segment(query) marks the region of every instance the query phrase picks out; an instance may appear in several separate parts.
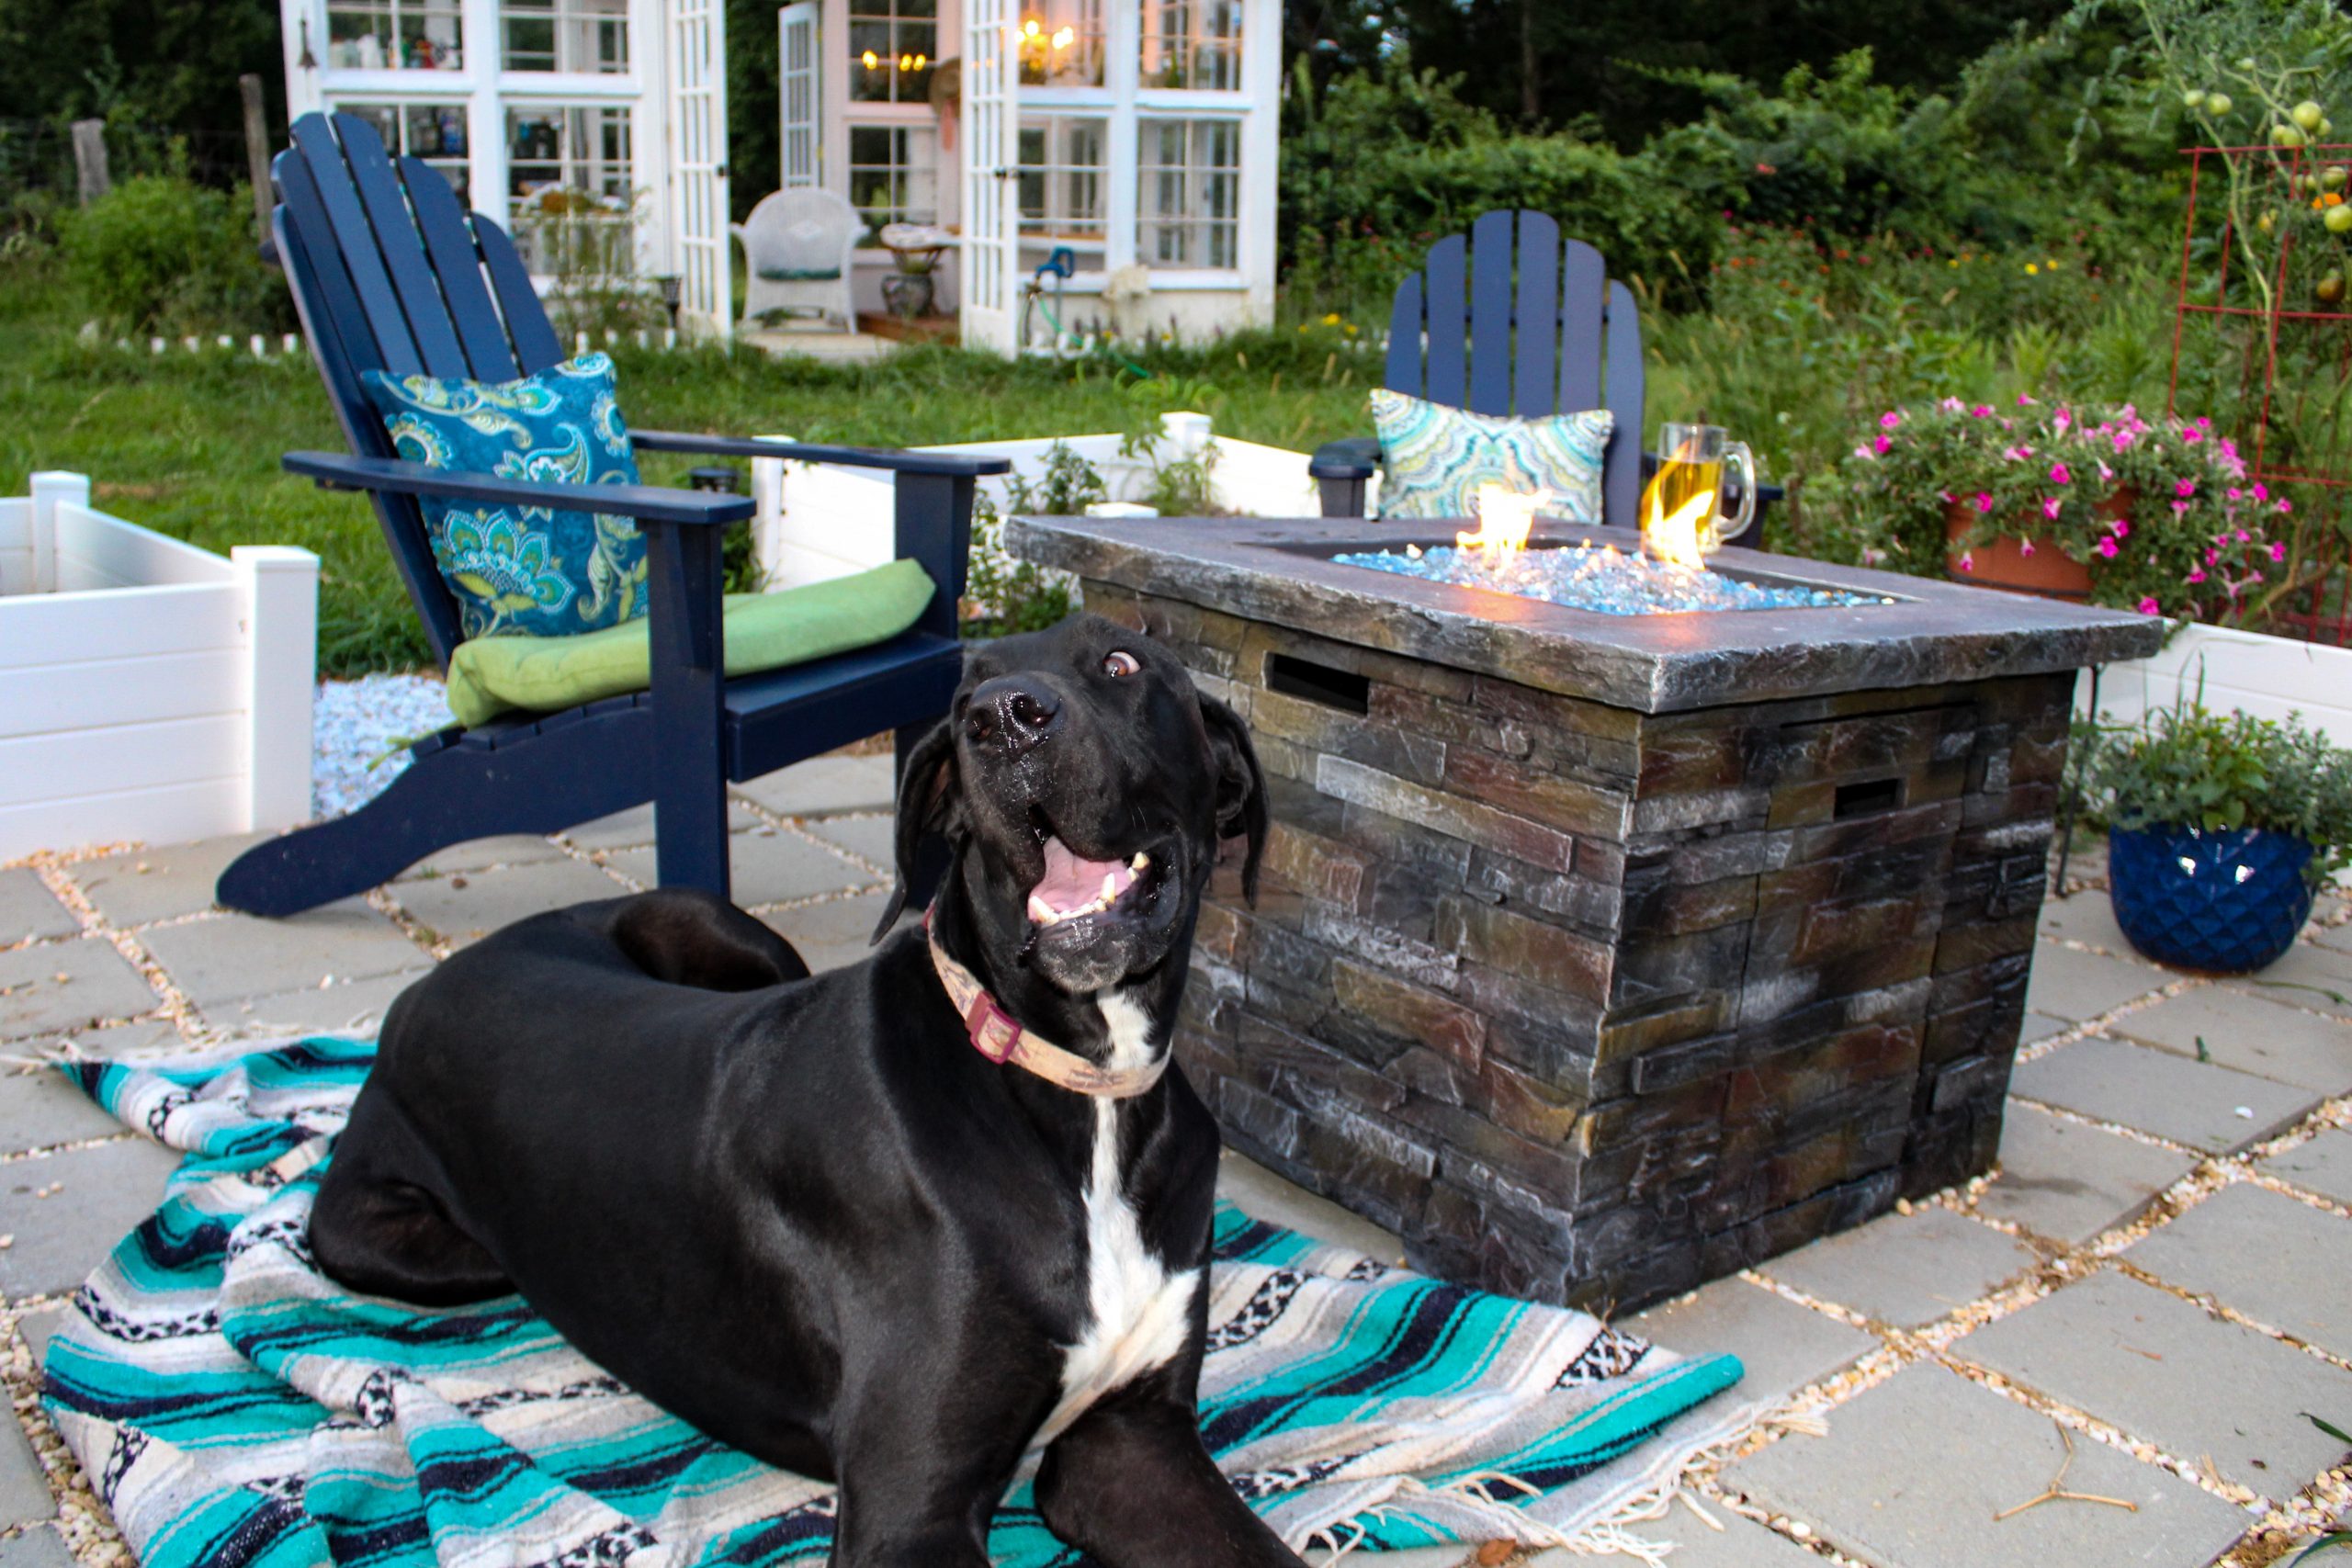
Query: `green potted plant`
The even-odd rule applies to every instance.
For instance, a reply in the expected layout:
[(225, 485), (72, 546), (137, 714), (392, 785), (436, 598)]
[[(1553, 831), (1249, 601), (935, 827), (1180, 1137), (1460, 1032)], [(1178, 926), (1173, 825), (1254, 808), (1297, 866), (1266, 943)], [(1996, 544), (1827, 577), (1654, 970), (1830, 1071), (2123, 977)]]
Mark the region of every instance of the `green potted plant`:
[(2109, 411), (2082, 411), (2021, 397), (2009, 411), (1952, 399), (1883, 411), (1839, 468), (1842, 483), (1858, 514), (1870, 520), (1876, 550), (1897, 568), (1925, 573), (1939, 562), (1954, 579), (2210, 622), (2236, 619), (2286, 554), (2266, 527), (2292, 505), (2250, 479), (2237, 448), (2205, 420), (2147, 419), (2129, 405)]
[(2136, 949), (2161, 963), (2196, 970), (2239, 974), (2265, 967), (2285, 953), (2307, 919), (2318, 886), (2352, 861), (2352, 752), (2339, 750), (2291, 715), (2283, 722), (2210, 711), (2187, 696), (2130, 727), (2079, 725), (2077, 739), (2086, 805), (2109, 825), (2109, 893), (2119, 925)]

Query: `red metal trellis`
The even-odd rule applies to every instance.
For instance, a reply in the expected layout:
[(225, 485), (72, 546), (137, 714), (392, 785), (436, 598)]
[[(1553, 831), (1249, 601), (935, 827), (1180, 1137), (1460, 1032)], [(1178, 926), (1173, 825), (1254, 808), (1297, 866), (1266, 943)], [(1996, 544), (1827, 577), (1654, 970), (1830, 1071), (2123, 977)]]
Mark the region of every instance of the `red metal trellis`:
[(2352, 142), (2289, 149), (2260, 146), (2194, 147), (2181, 255), (2167, 412), (2208, 415), (2239, 440), (2249, 479), (2291, 500), (2287, 575), (2263, 617), (2266, 629), (2338, 645), (2352, 643), (2352, 310), (2347, 310), (2346, 274), (2352, 269), (2352, 234), (2329, 231), (2325, 213), (2352, 200)]

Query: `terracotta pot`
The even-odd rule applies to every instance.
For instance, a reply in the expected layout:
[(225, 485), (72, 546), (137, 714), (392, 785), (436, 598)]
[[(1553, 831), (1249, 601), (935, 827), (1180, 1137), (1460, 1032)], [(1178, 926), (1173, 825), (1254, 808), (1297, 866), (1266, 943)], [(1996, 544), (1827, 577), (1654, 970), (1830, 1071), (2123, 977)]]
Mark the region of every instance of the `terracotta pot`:
[(2031, 555), (2025, 554), (2018, 539), (2005, 536), (1973, 549), (1973, 570), (1962, 569), (1959, 545), (1974, 521), (1973, 510), (1966, 502), (1954, 502), (1946, 505), (1947, 541), (1955, 547), (1947, 555), (1947, 576), (1956, 581), (2075, 602), (2087, 601), (2091, 587), (2090, 568), (2069, 558), (2047, 539), (2035, 538)]

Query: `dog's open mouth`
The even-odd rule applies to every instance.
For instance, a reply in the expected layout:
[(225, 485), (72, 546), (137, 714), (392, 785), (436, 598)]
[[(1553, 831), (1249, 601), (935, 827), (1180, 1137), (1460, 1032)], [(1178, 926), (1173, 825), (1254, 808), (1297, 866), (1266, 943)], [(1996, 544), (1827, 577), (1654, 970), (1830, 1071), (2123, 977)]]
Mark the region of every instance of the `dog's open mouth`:
[(1040, 929), (1115, 911), (1123, 914), (1139, 912), (1155, 894), (1166, 872), (1162, 862), (1139, 850), (1125, 862), (1089, 860), (1076, 853), (1057, 836), (1048, 836), (1044, 840), (1045, 873), (1029, 895), (1026, 907), (1029, 919)]

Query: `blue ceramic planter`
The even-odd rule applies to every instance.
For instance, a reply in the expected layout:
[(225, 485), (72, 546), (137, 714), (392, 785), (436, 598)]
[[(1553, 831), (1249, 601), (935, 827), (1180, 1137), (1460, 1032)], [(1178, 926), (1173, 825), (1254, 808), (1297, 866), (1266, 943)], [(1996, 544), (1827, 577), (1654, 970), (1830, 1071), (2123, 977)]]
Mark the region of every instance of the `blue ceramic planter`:
[(2142, 953), (2167, 965), (2217, 973), (2246, 973), (2265, 967), (2285, 953), (2311, 912), (2315, 891), (2302, 874), (2312, 854), (2312, 845), (2300, 838), (2256, 829), (2206, 831), (2192, 828), (2164, 826), (2109, 832), (2109, 873), (2113, 910), (2125, 935)]

